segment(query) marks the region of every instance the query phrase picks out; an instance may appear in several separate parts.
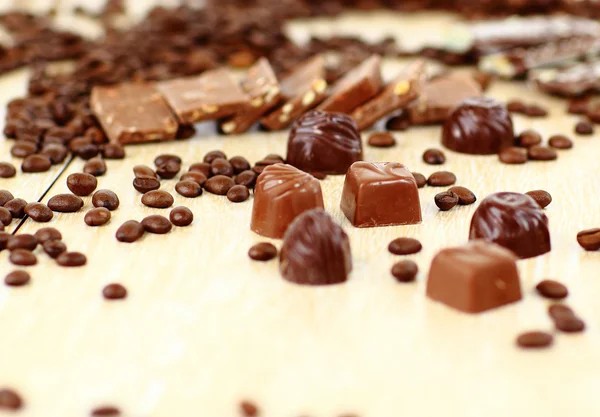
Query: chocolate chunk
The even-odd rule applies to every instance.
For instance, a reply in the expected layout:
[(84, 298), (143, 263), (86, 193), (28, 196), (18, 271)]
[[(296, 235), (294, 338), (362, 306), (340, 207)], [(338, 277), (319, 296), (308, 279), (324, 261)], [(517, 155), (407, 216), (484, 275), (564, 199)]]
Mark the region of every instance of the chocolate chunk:
[(414, 261), (410, 260), (403, 260), (393, 265), (391, 272), (394, 277), (399, 282), (404, 283), (413, 282), (418, 274), (418, 266)]
[(352, 268), (352, 261), (349, 238), (340, 226), (322, 209), (316, 209), (305, 212), (297, 217), (287, 230), (285, 234), (280, 254), (280, 271), (284, 279), (298, 284), (309, 285), (327, 285), (345, 282)]
[(395, 162), (385, 163), (355, 162), (349, 169), (346, 176), (340, 206), (345, 215), (355, 227), (369, 227), (414, 224), (420, 223), (422, 219), (419, 195), (416, 182), (412, 174), (404, 165)]
[(444, 249), (435, 256), (432, 262), (427, 283), (427, 296), (435, 300), (464, 312), (471, 313), (481, 312), (521, 300), (521, 293), (519, 277), (516, 262), (516, 257), (509, 251), (495, 244), (482, 241), (475, 241), (461, 247)]
[(600, 92), (600, 61), (596, 60), (593, 61), (556, 69), (544, 69), (530, 72), (529, 79), (535, 83), (540, 90), (546, 93), (558, 95), (566, 97), (578, 97), (587, 94)]
[(108, 87), (94, 87), (91, 94), (90, 103), (92, 110), (106, 133), (110, 141), (114, 143), (134, 143), (174, 139), (178, 128), (178, 124), (164, 100), (152, 85), (140, 83), (127, 83)]
[(596, 251), (600, 250), (600, 231), (599, 227), (594, 229), (589, 229), (581, 231), (577, 235), (577, 240), (581, 247), (587, 251)]
[(548, 206), (552, 201), (552, 196), (547, 191), (541, 190), (533, 190), (535, 191), (530, 191), (526, 193), (528, 195), (534, 199), (539, 205), (542, 209)]
[(370, 135), (368, 139), (368, 144), (373, 147), (386, 148), (395, 146), (396, 142), (395, 138), (391, 133), (387, 132), (375, 132)]
[(178, 206), (171, 210), (169, 217), (169, 219), (173, 225), (180, 227), (184, 227), (190, 225), (193, 221), (194, 217), (192, 212), (188, 207)]
[(311, 175), (297, 169), (290, 165), (277, 163), (266, 167), (257, 180), (255, 188), (251, 224), (251, 229), (260, 235), (273, 238), (282, 238), (290, 223), (299, 215), (305, 211), (317, 208), (323, 208), (323, 197), (319, 181)]
[(362, 142), (356, 124), (351, 117), (341, 113), (332, 113), (320, 111), (312, 111), (299, 118), (294, 124), (289, 135), (287, 151), (287, 163), (307, 172), (319, 172), (336, 175), (345, 174), (351, 164), (362, 159)]
[(517, 338), (516, 342), (518, 346), (525, 349), (540, 348), (546, 348), (552, 345), (553, 341), (553, 337), (550, 333), (539, 331), (529, 331), (520, 334)]
[(470, 239), (485, 239), (496, 243), (512, 251), (519, 257), (523, 259), (541, 255), (551, 250), (551, 245), (548, 224), (548, 219), (541, 208), (535, 200), (529, 196), (524, 194), (508, 192), (502, 192), (493, 194), (484, 199), (473, 215), (470, 228)]
[(248, 252), (248, 256), (252, 259), (258, 261), (268, 261), (276, 257), (278, 252), (276, 247), (272, 244), (267, 242), (261, 242), (254, 245), (250, 248)]

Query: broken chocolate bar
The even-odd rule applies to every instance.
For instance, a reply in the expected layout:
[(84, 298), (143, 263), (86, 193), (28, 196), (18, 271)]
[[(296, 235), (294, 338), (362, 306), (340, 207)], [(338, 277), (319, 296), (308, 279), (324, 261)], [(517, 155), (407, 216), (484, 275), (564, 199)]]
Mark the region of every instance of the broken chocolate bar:
[(546, 93), (567, 97), (576, 97), (591, 93), (600, 92), (600, 61), (596, 61), (583, 63), (565, 68), (557, 69), (544, 69), (530, 72), (529, 76), (529, 80), (534, 82), (540, 90)]

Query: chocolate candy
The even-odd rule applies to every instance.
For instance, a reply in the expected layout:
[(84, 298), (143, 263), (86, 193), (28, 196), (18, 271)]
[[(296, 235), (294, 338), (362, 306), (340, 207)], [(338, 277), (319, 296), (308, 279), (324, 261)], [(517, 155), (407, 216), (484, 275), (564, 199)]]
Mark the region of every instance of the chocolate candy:
[(514, 135), (512, 119), (509, 112), (503, 104), (491, 98), (479, 97), (464, 100), (453, 110), (443, 125), (442, 144), (449, 149), (462, 153), (483, 155), (494, 154), (505, 148), (512, 146), (514, 142)]
[(596, 61), (583, 63), (565, 68), (555, 69), (544, 69), (530, 72), (529, 79), (535, 83), (540, 90), (546, 93), (569, 97), (578, 97), (585, 94), (599, 92), (600, 90), (600, 61)]
[(345, 174), (351, 164), (362, 159), (362, 144), (360, 135), (356, 124), (350, 116), (340, 113), (334, 113), (319, 111), (311, 111), (300, 118), (295, 122), (289, 135), (287, 153), (287, 162), (303, 171), (337, 175)]
[(345, 282), (352, 268), (352, 261), (349, 238), (340, 226), (324, 211), (320, 209), (314, 209), (306, 212), (297, 217), (286, 232), (280, 254), (280, 271), (284, 279), (298, 284), (309, 285), (327, 285)]
[(461, 247), (448, 248), (441, 251), (433, 259), (429, 273), (426, 292), (428, 297), (464, 312), (471, 313), (481, 312), (521, 300), (520, 282), (516, 262), (516, 257), (509, 251), (493, 243), (482, 241), (475, 241)]
[(341, 201), (341, 208), (346, 216), (355, 227), (368, 227), (413, 224), (420, 223), (422, 219), (418, 190), (416, 182), (410, 171), (402, 164), (395, 162), (378, 162), (374, 163), (366, 162), (356, 162), (349, 168), (345, 181)]
[(274, 238), (282, 238), (290, 223), (299, 215), (305, 211), (324, 207), (322, 193), (319, 181), (311, 175), (297, 169), (290, 165), (277, 163), (266, 167), (258, 178), (255, 187), (251, 225), (253, 231), (263, 236)]
[(537, 256), (551, 251), (551, 244), (547, 218), (543, 211), (533, 198), (524, 194), (508, 192), (502, 192), (493, 194), (484, 199), (473, 215), (470, 228), (470, 239), (485, 239), (496, 243), (512, 251), (519, 257), (523, 259)]

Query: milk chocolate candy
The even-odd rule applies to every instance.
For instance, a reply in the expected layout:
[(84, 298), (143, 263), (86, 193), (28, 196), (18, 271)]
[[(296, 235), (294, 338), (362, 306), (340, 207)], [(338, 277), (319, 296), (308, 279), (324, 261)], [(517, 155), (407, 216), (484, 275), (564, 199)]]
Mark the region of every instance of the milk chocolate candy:
[(249, 105), (241, 109), (232, 117), (223, 121), (220, 126), (222, 131), (227, 134), (239, 134), (246, 131), (266, 113), (277, 105), (281, 96), (281, 89), (278, 81), (267, 59), (261, 57), (248, 71), (245, 77), (241, 82), (242, 89), (248, 96), (250, 101)]
[(352, 117), (356, 122), (360, 131), (370, 127), (381, 118), (397, 110), (404, 109), (419, 96), (426, 75), (425, 68), (425, 61), (419, 60), (405, 68), (391, 83), (384, 88), (382, 92), (364, 104), (360, 106), (351, 113)]
[(260, 235), (272, 238), (282, 238), (290, 223), (300, 214), (311, 209), (324, 207), (322, 193), (319, 181), (311, 175), (286, 164), (274, 164), (266, 167), (258, 178), (255, 186), (251, 225), (251, 229)]
[(206, 120), (214, 120), (230, 116), (245, 109), (250, 103), (249, 98), (238, 83), (227, 69), (222, 68), (208, 71), (197, 76), (175, 79), (158, 83), (157, 87), (177, 116), (180, 122), (187, 125)]
[(515, 256), (509, 251), (493, 243), (482, 241), (475, 241), (461, 247), (448, 248), (441, 251), (433, 259), (429, 273), (426, 292), (428, 297), (465, 313), (478, 313), (521, 300), (521, 289)]
[(323, 111), (347, 113), (349, 114), (355, 109), (379, 93), (382, 87), (383, 83), (381, 76), (381, 57), (378, 55), (373, 55), (357, 67), (350, 71), (332, 86), (330, 97), (321, 104), (318, 109)]
[(301, 64), (289, 74), (281, 80), (281, 91), (284, 102), (280, 107), (261, 119), (261, 124), (270, 130), (279, 130), (288, 126), (300, 116), (321, 103), (327, 96), (327, 83), (325, 80), (325, 68), (323, 56), (317, 55), (307, 61)]
[(567, 97), (578, 97), (587, 94), (600, 92), (600, 60), (583, 63), (559, 69), (545, 69), (529, 72), (529, 79), (535, 83), (540, 90), (546, 93)]
[(449, 149), (462, 153), (484, 155), (497, 153), (501, 150), (514, 145), (514, 133), (511, 115), (503, 104), (492, 98), (478, 97), (464, 100), (454, 109), (446, 120), (443, 127), (442, 144)]
[(307, 113), (295, 122), (289, 134), (287, 153), (287, 162), (295, 167), (307, 172), (318, 172), (326, 174), (339, 175), (345, 174), (351, 164), (362, 159), (362, 144), (360, 135), (356, 124), (350, 116), (340, 113), (332, 113), (315, 110)]
[(93, 88), (90, 100), (91, 109), (111, 142), (116, 143), (133, 143), (163, 140), (171, 140), (175, 138), (178, 128), (178, 124), (171, 111), (161, 96), (151, 84), (143, 83), (125, 83), (114, 86), (98, 86)]
[(345, 282), (352, 269), (352, 261), (349, 238), (340, 226), (323, 210), (315, 209), (306, 212), (297, 217), (287, 230), (280, 253), (280, 271), (284, 279), (301, 285), (329, 285)]
[(396, 162), (355, 162), (349, 169), (346, 175), (341, 202), (341, 208), (346, 216), (355, 227), (368, 227), (413, 224), (420, 223), (422, 219), (418, 188), (412, 173), (403, 165)]
[(535, 200), (528, 195), (510, 192), (499, 192), (491, 195), (484, 199), (473, 215), (470, 228), (470, 239), (484, 239), (498, 244), (510, 250), (522, 259), (529, 258), (541, 255), (551, 250), (551, 244), (547, 218), (544, 212)]

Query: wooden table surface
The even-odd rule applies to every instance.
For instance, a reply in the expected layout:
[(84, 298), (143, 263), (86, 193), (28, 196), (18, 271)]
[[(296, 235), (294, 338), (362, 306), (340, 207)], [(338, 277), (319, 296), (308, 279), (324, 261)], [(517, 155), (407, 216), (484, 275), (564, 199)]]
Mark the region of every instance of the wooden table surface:
[[(548, 209), (553, 249), (544, 256), (519, 262), (524, 299), (518, 303), (477, 315), (463, 314), (425, 298), (426, 275), (432, 258), (441, 248), (467, 243), (469, 223), (477, 204), (440, 213), (432, 200), (439, 188), (420, 189), (423, 220), (421, 225), (364, 229), (353, 229), (339, 208), (343, 176), (329, 176), (322, 184), (327, 210), (350, 235), (354, 267), (348, 283), (329, 287), (302, 287), (285, 282), (278, 273), (278, 262), (258, 263), (247, 258), (248, 247), (264, 239), (248, 229), (253, 199), (237, 204), (207, 193), (196, 199), (185, 199), (173, 191), (176, 180), (164, 181), (162, 188), (173, 193), (176, 205), (188, 206), (196, 216), (193, 224), (161, 236), (148, 234), (134, 244), (117, 243), (114, 231), (125, 221), (170, 211), (144, 207), (131, 184), (134, 164), (151, 164), (155, 156), (165, 152), (181, 155), (186, 169), (210, 150), (221, 149), (229, 156), (245, 155), (252, 163), (270, 152), (285, 155), (287, 133), (252, 133), (237, 137), (216, 136), (210, 125), (191, 140), (127, 147), (127, 159), (107, 161), (108, 173), (99, 179), (98, 189), (112, 189), (122, 202), (107, 225), (95, 228), (86, 226), (82, 218), (92, 204), (88, 196), (83, 209), (74, 214), (56, 214), (48, 225), (25, 220), (17, 232), (32, 233), (45, 225), (60, 228), (69, 249), (86, 253), (89, 264), (80, 268), (61, 268), (38, 249), (38, 265), (27, 268), (33, 280), (23, 288), (0, 287), (0, 386), (9, 386), (21, 393), (27, 406), (16, 415), (27, 417), (85, 417), (94, 406), (114, 403), (130, 417), (238, 416), (238, 402), (247, 398), (261, 407), (263, 417), (335, 417), (350, 412), (362, 417), (411, 417), (600, 416), (600, 331), (600, 253), (585, 253), (574, 239), (579, 229), (599, 227), (600, 147), (599, 136), (577, 137), (572, 130), (577, 117), (565, 114), (565, 102), (543, 96), (524, 84), (496, 82), (488, 94), (501, 100), (516, 98), (547, 105), (551, 114), (542, 120), (515, 116), (516, 131), (533, 127), (545, 137), (559, 132), (574, 138), (575, 149), (560, 152), (558, 161), (512, 166), (500, 164), (495, 156), (474, 157), (446, 151), (447, 161), (443, 166), (426, 166), (420, 158), (425, 148), (440, 147), (440, 127), (414, 128), (396, 135), (398, 146), (381, 150), (364, 146), (366, 161), (399, 161), (426, 175), (440, 169), (454, 171), (460, 184), (472, 189), (480, 199), (496, 191), (548, 190), (554, 199)], [(587, 322), (586, 332), (575, 335), (557, 334), (553, 348), (526, 352), (515, 347), (515, 335), (529, 329), (553, 330), (546, 312), (549, 303), (534, 292), (535, 284), (546, 277), (564, 282), (571, 290), (567, 302)], [(83, 161), (76, 159), (45, 174), (19, 174), (15, 179), (0, 179), (0, 186), (27, 200), (47, 201), (51, 196), (67, 191), (66, 176), (82, 170)], [(415, 237), (423, 243), (423, 252), (412, 257), (421, 268), (416, 283), (399, 285), (388, 272), (399, 258), (386, 251), (388, 241), (401, 236)], [(0, 118), (3, 122), (6, 101), (24, 93), (26, 72), (19, 71), (0, 78)], [(100, 296), (104, 284), (120, 281), (130, 292), (125, 301), (107, 302)], [(0, 253), (0, 276), (13, 270), (6, 250)], [(0, 160), (10, 160), (10, 142), (0, 139)], [(371, 16), (363, 23), (373, 25)]]

